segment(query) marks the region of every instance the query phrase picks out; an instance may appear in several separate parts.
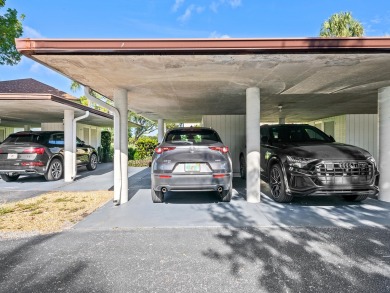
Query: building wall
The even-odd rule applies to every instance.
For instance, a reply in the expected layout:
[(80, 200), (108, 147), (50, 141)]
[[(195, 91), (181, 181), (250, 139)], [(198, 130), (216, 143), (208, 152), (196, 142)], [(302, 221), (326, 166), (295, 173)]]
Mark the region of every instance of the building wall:
[(9, 135), (15, 132), (14, 128), (12, 127), (0, 127), (0, 142), (4, 141)]
[(377, 161), (379, 159), (378, 154), (379, 154), (378, 143), (378, 114), (347, 114), (346, 117), (346, 143), (349, 144), (358, 146), (370, 152)]
[(233, 167), (233, 171), (235, 176), (239, 176), (239, 155), (241, 151), (245, 145), (245, 135), (246, 131), (245, 122), (245, 115), (206, 115), (202, 117), (202, 125), (205, 127), (210, 127), (216, 130), (220, 136), (223, 143), (229, 147), (230, 152), (232, 159)]

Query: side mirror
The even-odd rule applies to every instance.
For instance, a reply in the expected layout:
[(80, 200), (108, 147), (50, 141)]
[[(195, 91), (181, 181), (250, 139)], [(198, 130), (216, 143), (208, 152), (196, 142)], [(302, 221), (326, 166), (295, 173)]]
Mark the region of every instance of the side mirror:
[(269, 142), (269, 138), (266, 136), (262, 136), (261, 139), (261, 143), (264, 144), (268, 144)]
[(335, 140), (333, 136), (331, 134), (329, 137), (333, 143), (334, 141), (335, 143)]

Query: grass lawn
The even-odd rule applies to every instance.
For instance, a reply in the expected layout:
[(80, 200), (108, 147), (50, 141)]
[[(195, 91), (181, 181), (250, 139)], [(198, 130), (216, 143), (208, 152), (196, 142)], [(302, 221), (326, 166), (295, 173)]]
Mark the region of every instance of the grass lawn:
[(15, 233), (27, 232), (44, 234), (62, 231), (64, 229), (69, 228), (113, 198), (113, 191), (85, 191), (83, 192), (51, 192), (32, 198), (16, 202), (0, 204), (0, 233), (4, 235)]

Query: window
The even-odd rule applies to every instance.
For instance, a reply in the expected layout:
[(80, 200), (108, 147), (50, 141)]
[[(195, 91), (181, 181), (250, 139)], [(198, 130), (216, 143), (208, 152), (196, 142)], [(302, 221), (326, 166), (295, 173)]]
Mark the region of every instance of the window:
[(12, 134), (3, 142), (11, 143), (9, 142), (15, 143), (34, 142), (38, 142), (39, 138), (39, 136), (34, 134)]
[(324, 133), (318, 129), (314, 127), (307, 125), (285, 125), (279, 126), (271, 127), (271, 137), (272, 141), (276, 142), (285, 143), (291, 143), (310, 142), (314, 141), (331, 142), (330, 138)]
[(64, 144), (64, 134), (62, 133), (56, 133), (58, 134), (53, 134), (51, 135), (49, 140), (49, 144), (61, 146), (65, 145)]
[(166, 138), (165, 137), (165, 142), (177, 143), (178, 142), (190, 142), (194, 144), (207, 144), (211, 143), (222, 142), (221, 141), (218, 135), (215, 131), (207, 129), (191, 129), (189, 130), (185, 129), (181, 129), (179, 130), (175, 130), (168, 132)]

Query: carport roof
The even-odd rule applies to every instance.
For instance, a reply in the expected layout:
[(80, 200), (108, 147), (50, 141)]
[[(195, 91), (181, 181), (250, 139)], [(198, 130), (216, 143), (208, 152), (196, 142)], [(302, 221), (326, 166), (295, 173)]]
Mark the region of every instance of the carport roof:
[[(286, 116), (288, 122), (307, 121), (343, 114), (377, 113), (377, 89), (390, 85), (390, 38), (297, 38), (293, 39), (209, 39), (149, 40), (100, 40), (20, 39), (16, 40), (18, 50), (23, 54), (79, 82), (112, 99), (115, 87), (128, 89), (129, 108), (151, 119), (164, 118), (174, 121), (199, 121), (202, 115), (213, 114), (245, 114), (245, 88), (256, 86), (261, 88), (261, 109), (262, 121), (276, 121), (279, 116)], [(279, 104), (283, 106), (282, 114), (278, 108)]]

